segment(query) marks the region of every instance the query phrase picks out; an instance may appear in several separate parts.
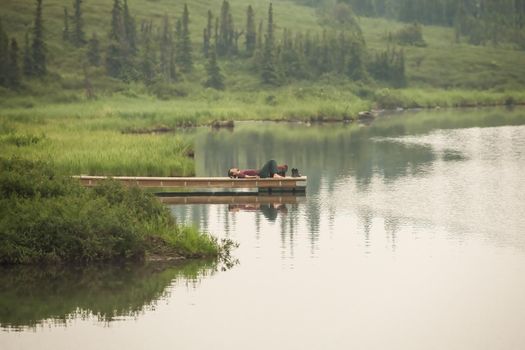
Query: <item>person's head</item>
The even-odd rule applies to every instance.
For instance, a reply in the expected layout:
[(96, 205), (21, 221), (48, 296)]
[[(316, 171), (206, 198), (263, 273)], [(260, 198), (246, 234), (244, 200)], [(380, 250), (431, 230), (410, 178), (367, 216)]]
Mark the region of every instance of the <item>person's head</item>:
[(237, 177), (239, 173), (239, 169), (237, 168), (230, 168), (228, 171), (228, 177), (233, 178)]
[(277, 173), (281, 176), (286, 176), (286, 173), (288, 169), (288, 167), (285, 163), (284, 165), (278, 165), (277, 170), (278, 168), (278, 172)]

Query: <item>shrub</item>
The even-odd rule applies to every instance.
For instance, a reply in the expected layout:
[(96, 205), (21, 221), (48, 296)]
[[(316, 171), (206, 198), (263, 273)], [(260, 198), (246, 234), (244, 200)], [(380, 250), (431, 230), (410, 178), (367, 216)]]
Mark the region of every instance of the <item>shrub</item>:
[(418, 23), (413, 23), (406, 26), (393, 34), (389, 32), (389, 41), (393, 41), (401, 45), (409, 45), (422, 47), (426, 46), (426, 42), (424, 41), (423, 36), (422, 25)]
[(141, 259), (150, 253), (173, 257), (217, 257), (221, 250), (216, 240), (195, 230), (177, 226), (169, 210), (150, 194), (145, 193), (136, 187), (128, 188), (114, 181), (107, 181), (92, 189), (83, 188), (76, 180), (58, 173), (49, 164), (18, 159), (0, 159), (0, 264), (24, 264), (42, 262), (50, 263), (65, 262), (84, 262), (130, 259)]

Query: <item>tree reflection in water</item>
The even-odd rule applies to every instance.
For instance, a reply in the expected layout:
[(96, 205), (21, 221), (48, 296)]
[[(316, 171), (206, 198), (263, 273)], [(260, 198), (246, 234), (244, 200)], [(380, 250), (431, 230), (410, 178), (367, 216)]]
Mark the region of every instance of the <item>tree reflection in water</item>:
[(118, 265), (82, 266), (71, 267), (61, 266), (52, 266), (36, 267), (32, 266), (0, 267), (0, 327), (5, 329), (22, 330), (27, 327), (34, 327), (46, 321), (58, 324), (67, 324), (69, 319), (94, 317), (103, 322), (110, 322), (120, 317), (135, 316), (155, 308), (158, 301), (167, 297), (173, 285), (181, 283), (194, 289), (198, 286), (202, 278), (212, 275), (219, 269), (225, 268), (223, 263), (213, 260), (208, 261), (196, 260), (176, 264), (164, 262)]

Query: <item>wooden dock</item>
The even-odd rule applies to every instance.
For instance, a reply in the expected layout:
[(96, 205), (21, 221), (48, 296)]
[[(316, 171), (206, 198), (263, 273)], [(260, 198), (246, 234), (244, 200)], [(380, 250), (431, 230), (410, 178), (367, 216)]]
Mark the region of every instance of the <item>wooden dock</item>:
[(117, 176), (113, 177), (107, 176), (74, 176), (85, 186), (95, 186), (100, 182), (109, 179), (115, 180), (129, 186), (135, 186), (147, 188), (174, 188), (182, 190), (186, 193), (190, 194), (198, 190), (226, 190), (230, 191), (249, 190), (253, 190), (259, 192), (291, 192), (293, 193), (306, 191), (307, 177), (263, 178), (235, 179), (227, 177), (133, 177)]

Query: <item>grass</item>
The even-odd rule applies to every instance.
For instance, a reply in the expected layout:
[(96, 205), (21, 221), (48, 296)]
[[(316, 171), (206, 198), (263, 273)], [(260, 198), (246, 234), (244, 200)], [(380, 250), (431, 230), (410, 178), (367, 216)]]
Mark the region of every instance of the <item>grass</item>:
[(233, 245), (230, 241), (219, 244), (217, 240), (194, 229), (177, 225), (169, 210), (150, 194), (144, 193), (137, 187), (126, 188), (116, 182), (108, 181), (92, 189), (83, 188), (76, 180), (64, 175), (49, 164), (12, 158), (0, 160), (0, 264), (63, 263), (67, 262), (88, 263), (99, 261), (130, 260), (142, 260), (150, 256), (163, 259), (198, 258), (218, 258), (224, 250)]

